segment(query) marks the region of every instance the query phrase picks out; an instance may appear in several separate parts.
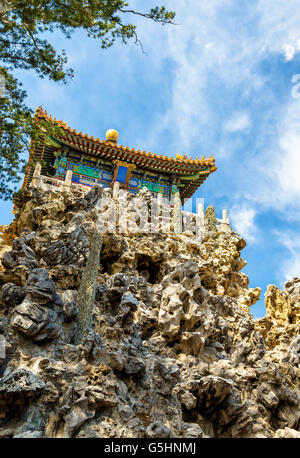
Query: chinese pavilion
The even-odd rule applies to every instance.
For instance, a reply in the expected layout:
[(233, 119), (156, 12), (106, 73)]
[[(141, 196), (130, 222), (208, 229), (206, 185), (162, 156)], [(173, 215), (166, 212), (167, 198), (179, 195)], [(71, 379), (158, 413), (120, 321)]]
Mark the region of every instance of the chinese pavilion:
[(34, 164), (39, 161), (42, 165), (41, 175), (64, 181), (67, 170), (72, 170), (72, 183), (78, 183), (87, 187), (91, 187), (98, 183), (106, 187), (112, 187), (117, 180), (121, 187), (127, 189), (132, 193), (137, 193), (140, 188), (145, 187), (155, 193), (160, 193), (171, 200), (173, 194), (179, 191), (182, 200), (191, 197), (211, 173), (216, 170), (214, 157), (189, 159), (185, 156), (176, 155), (176, 158), (164, 156), (127, 147), (118, 144), (118, 131), (109, 129), (106, 133), (106, 140), (101, 140), (73, 130), (66, 123), (54, 120), (40, 106), (36, 111), (35, 120), (43, 119), (57, 122), (60, 128), (61, 134), (56, 138), (50, 137), (48, 142), (31, 142), (31, 150), (24, 180), (23, 187), (28, 186), (31, 182), (34, 170)]

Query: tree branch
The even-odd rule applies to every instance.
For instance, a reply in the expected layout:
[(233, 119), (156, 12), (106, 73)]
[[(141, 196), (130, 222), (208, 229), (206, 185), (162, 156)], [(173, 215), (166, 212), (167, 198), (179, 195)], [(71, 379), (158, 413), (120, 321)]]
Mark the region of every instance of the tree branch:
[(28, 28), (25, 23), (23, 24), (22, 24), (27, 31), (31, 38), (33, 42), (36, 49), (37, 49), (38, 53), (39, 54), (41, 58), (43, 58), (41, 54), (40, 48), (38, 46), (34, 37), (32, 33)]
[(172, 20), (168, 20), (161, 18), (162, 19), (157, 19), (150, 14), (148, 13), (143, 13), (133, 10), (128, 10), (120, 9), (119, 11), (123, 13), (129, 13), (141, 16), (145, 18), (148, 18), (154, 20), (155, 22), (168, 23), (172, 23), (173, 25), (175, 24)]

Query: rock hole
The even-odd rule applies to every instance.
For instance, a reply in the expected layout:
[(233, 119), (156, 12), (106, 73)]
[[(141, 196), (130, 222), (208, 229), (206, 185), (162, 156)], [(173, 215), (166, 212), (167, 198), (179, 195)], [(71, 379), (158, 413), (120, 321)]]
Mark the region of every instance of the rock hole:
[(193, 293), (193, 297), (195, 301), (198, 305), (202, 304), (202, 303), (204, 300), (204, 295), (202, 289), (203, 288), (197, 288)]
[(110, 256), (103, 259), (101, 256), (100, 261), (100, 262), (102, 269), (102, 273), (106, 273), (110, 275), (112, 275), (113, 274), (112, 269), (112, 265), (119, 260), (119, 256), (117, 255), (113, 256)]
[(189, 301), (190, 297), (188, 293), (189, 292), (184, 291), (179, 297), (182, 303), (182, 307), (183, 311), (185, 314), (188, 313), (189, 309)]
[(189, 423), (196, 423), (198, 418), (198, 414), (196, 410), (197, 409), (190, 410), (189, 411), (183, 403), (182, 406), (182, 418), (184, 422)]
[(157, 263), (153, 262), (149, 256), (145, 255), (138, 255), (137, 260), (137, 269), (140, 274), (146, 278), (147, 282), (151, 283), (152, 284), (158, 283), (159, 265), (158, 261)]

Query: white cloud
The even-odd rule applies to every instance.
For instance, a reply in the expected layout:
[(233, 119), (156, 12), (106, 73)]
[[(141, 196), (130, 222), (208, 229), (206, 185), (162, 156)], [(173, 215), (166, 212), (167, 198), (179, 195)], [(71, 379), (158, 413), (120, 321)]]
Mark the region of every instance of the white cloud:
[(283, 276), (284, 282), (293, 278), (294, 277), (300, 277), (300, 238), (299, 233), (287, 232), (286, 233), (282, 232), (276, 231), (277, 236), (280, 243), (286, 247), (289, 253), (288, 257), (282, 261), (282, 264), (280, 268), (280, 277)]
[(290, 0), (287, 2), (283, 2), (280, 0), (259, 0), (257, 7), (257, 12), (260, 18), (260, 34), (263, 39), (265, 48), (271, 52), (278, 52), (283, 54), (287, 60), (292, 59), (296, 52), (300, 51), (299, 44), (300, 35), (299, 30), (299, 19), (300, 13), (298, 0)]
[(255, 170), (257, 176), (255, 190), (250, 199), (265, 207), (284, 213), (286, 219), (300, 221), (300, 156), (299, 152), (300, 142), (300, 102), (292, 98), (280, 117), (280, 123), (274, 136), (270, 141), (270, 144), (265, 149), (263, 157), (254, 158), (249, 168)]
[(230, 218), (230, 223), (231, 227), (243, 237), (246, 241), (251, 242), (255, 242), (258, 229), (255, 223), (255, 219), (256, 213), (253, 208), (248, 208), (245, 204), (239, 205), (241, 206), (236, 205), (231, 208), (229, 216)]
[(298, 40), (295, 46), (294, 46), (290, 44), (284, 44), (282, 47), (286, 62), (287, 61), (291, 61), (294, 57), (296, 53), (300, 50), (300, 41)]
[[(166, 7), (176, 11), (178, 26), (171, 26), (160, 31), (156, 28), (157, 24), (143, 23), (143, 29), (138, 29), (146, 50), (150, 49), (151, 59), (156, 67), (166, 59), (172, 59), (176, 65), (171, 91), (172, 95), (169, 107), (157, 120), (149, 135), (159, 143), (161, 134), (171, 125), (174, 131), (172, 148), (178, 146), (186, 152), (196, 143), (210, 146), (210, 139), (212, 143), (219, 117), (222, 117), (222, 95), (216, 93), (216, 98), (212, 99), (212, 93), (215, 81), (220, 82), (227, 88), (240, 90), (243, 98), (255, 96), (269, 82), (256, 70), (261, 61), (270, 53), (279, 53), (283, 56), (289, 57), (297, 51), (299, 43), (299, 29), (300, 13), (298, 0), (291, 0), (285, 3), (280, 0), (260, 0), (256, 5), (243, 3), (242, 9), (235, 0), (212, 0), (208, 3), (192, 1), (165, 0)], [(246, 118), (240, 120), (240, 128), (249, 127)], [(235, 132), (233, 124), (227, 126)], [(155, 140), (151, 140), (156, 148)], [(247, 21), (242, 19), (247, 16)]]
[(237, 132), (247, 130), (251, 127), (251, 122), (248, 113), (242, 112), (236, 112), (224, 125), (224, 130), (230, 132), (234, 133)]

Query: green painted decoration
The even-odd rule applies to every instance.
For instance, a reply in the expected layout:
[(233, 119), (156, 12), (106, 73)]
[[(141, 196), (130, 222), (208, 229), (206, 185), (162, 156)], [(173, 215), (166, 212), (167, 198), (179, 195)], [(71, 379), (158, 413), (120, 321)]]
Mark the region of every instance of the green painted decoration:
[(73, 165), (73, 171), (79, 174), (80, 174), (96, 178), (98, 178), (100, 177), (99, 170), (91, 167), (85, 166), (83, 166)]

